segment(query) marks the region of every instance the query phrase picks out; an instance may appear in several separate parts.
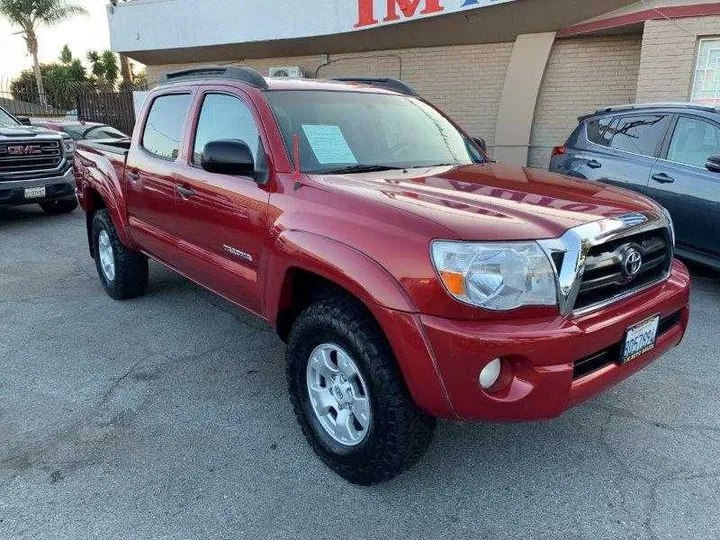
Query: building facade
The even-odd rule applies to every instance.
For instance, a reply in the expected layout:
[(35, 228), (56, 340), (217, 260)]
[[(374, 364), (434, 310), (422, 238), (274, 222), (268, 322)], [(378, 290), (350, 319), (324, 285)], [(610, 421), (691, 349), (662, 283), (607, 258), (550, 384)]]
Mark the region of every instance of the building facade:
[(275, 67), (299, 68), (306, 77), (331, 77), (347, 75), (387, 76), (403, 79), (461, 124), (471, 135), (485, 138), (493, 158), (546, 168), (552, 146), (562, 144), (576, 124), (577, 117), (602, 106), (649, 101), (696, 101), (720, 106), (720, 3), (674, 0), (596, 0), (589, 2), (582, 0), (298, 0), (288, 3), (230, 0), (134, 0), (108, 8), (113, 49), (147, 65), (148, 80), (152, 83), (164, 72), (199, 64), (235, 64), (252, 66), (267, 75)]

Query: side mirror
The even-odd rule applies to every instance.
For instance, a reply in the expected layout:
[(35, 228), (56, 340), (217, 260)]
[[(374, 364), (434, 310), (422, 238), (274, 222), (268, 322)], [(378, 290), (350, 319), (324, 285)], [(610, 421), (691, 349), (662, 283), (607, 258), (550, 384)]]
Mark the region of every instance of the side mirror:
[(720, 155), (709, 156), (706, 162), (705, 167), (709, 170), (713, 172), (720, 172)]
[(218, 140), (209, 142), (204, 146), (201, 156), (201, 167), (208, 172), (231, 175), (253, 176), (255, 170), (255, 166), (251, 150), (245, 142), (240, 140), (231, 140)]
[(487, 153), (487, 147), (486, 142), (483, 138), (477, 137), (473, 137), (472, 139), (475, 144), (484, 152)]
[(27, 126), (31, 126), (31, 121), (29, 117), (23, 116), (19, 116), (15, 118), (20, 122), (20, 124)]

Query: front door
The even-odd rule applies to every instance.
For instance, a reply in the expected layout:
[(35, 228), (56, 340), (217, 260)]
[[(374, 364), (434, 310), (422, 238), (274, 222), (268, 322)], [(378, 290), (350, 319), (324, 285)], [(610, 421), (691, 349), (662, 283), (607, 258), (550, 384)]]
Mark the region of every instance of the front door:
[(184, 128), (189, 112), (192, 96), (188, 93), (161, 95), (153, 100), (143, 127), (143, 131), (138, 144), (134, 144), (128, 155), (125, 170), (125, 177), (127, 200), (127, 209), (131, 233), (136, 242), (156, 257), (170, 264), (175, 265), (175, 224), (176, 184), (175, 175), (179, 166), (178, 159)]
[(705, 166), (708, 157), (720, 155), (720, 125), (697, 116), (682, 115), (678, 117), (672, 136), (663, 154), (664, 158), (659, 160), (653, 168), (647, 194), (664, 206), (670, 213), (675, 225), (678, 247), (712, 255), (720, 255), (720, 173), (708, 170)]
[[(264, 150), (250, 106), (239, 97), (218, 91), (207, 91), (201, 98), (202, 102), (198, 112), (196, 133), (188, 161), (177, 178), (177, 214), (178, 236), (183, 257), (180, 267), (185, 273), (216, 292), (256, 313), (260, 313), (260, 292), (258, 275), (264, 253), (263, 247), (267, 230), (267, 211), (269, 195), (263, 184), (266, 171)], [(233, 176), (206, 172), (200, 167), (202, 150), (207, 142), (225, 139), (243, 140), (251, 148), (257, 171), (256, 176)]]

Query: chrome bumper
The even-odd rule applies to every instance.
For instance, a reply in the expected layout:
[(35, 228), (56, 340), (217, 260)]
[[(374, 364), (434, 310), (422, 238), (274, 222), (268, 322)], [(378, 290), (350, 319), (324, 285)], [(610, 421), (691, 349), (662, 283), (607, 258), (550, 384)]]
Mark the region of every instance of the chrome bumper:
[(75, 182), (72, 167), (65, 174), (61, 175), (39, 178), (20, 180), (12, 180), (0, 181), (0, 190), (10, 190), (20, 188), (40, 187), (55, 184), (59, 184), (64, 183), (69, 184), (75, 188)]

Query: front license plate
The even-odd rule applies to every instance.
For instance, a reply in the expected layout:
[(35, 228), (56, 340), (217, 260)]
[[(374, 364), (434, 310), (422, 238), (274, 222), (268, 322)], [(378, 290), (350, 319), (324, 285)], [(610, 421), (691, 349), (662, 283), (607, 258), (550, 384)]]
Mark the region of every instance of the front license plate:
[(624, 341), (620, 363), (624, 364), (631, 361), (646, 352), (654, 348), (656, 342), (658, 326), (660, 320), (660, 316), (656, 316), (643, 322), (628, 328)]
[(37, 198), (41, 198), (46, 196), (46, 189), (44, 186), (42, 187), (26, 188), (24, 191), (24, 195), (26, 199)]

